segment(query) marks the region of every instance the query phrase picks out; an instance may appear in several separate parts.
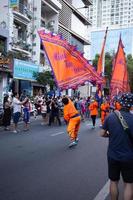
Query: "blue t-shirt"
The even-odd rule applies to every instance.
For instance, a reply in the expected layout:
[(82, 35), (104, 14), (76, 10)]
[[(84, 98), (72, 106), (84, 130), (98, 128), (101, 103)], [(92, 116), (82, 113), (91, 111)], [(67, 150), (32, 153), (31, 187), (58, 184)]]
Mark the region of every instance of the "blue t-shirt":
[[(124, 130), (119, 120), (115, 114), (116, 113), (111, 113), (105, 120), (103, 127), (103, 129), (108, 131), (109, 133), (109, 137), (108, 154), (107, 152), (108, 157), (109, 157), (116, 160), (123, 161), (129, 160), (133, 160), (133, 146), (127, 134)], [(131, 132), (133, 133), (133, 116), (130, 112), (122, 111), (121, 112), (121, 113), (127, 123), (129, 127)]]

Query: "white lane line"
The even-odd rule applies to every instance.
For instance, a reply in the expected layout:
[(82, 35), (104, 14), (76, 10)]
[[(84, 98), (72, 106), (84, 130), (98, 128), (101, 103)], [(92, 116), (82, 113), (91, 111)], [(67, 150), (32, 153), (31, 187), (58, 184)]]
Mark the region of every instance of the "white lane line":
[(108, 180), (104, 186), (99, 192), (95, 198), (92, 200), (105, 200), (106, 198), (109, 194), (109, 192), (110, 180)]
[(53, 136), (57, 136), (65, 133), (66, 132), (57, 132), (59, 133), (51, 134), (52, 138)]

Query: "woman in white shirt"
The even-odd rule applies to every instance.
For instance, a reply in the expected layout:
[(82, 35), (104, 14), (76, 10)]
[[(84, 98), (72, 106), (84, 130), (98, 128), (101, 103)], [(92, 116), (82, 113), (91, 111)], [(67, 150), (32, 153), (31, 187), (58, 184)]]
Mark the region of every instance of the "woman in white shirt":
[(14, 128), (13, 132), (16, 133), (17, 133), (17, 127), (19, 119), (21, 115), (21, 105), (23, 105), (27, 100), (27, 98), (24, 99), (24, 101), (20, 102), (19, 98), (19, 94), (18, 93), (14, 93), (14, 96), (12, 104), (13, 108), (13, 118)]

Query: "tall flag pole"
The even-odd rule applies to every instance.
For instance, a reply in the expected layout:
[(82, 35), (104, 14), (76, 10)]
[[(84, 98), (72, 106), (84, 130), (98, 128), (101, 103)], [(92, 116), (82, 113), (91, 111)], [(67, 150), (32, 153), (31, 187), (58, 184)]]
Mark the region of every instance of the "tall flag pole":
[(124, 47), (121, 39), (121, 34), (119, 40), (118, 48), (115, 58), (113, 69), (112, 76), (111, 85), (110, 83), (111, 98), (112, 98), (117, 95), (119, 95), (119, 93), (126, 92), (130, 92), (129, 80), (128, 75), (126, 59), (124, 51)]
[(108, 29), (108, 28), (107, 26), (105, 33), (103, 44), (100, 56), (98, 60), (97, 70), (98, 74), (100, 74), (104, 73), (104, 52), (106, 41)]
[[(105, 63), (104, 65), (105, 60), (104, 51), (107, 37), (108, 27), (106, 29), (103, 43), (101, 53), (98, 60), (97, 71), (98, 74), (103, 76), (104, 74), (104, 69)], [(96, 92), (95, 97), (99, 103), (99, 106), (102, 102), (103, 94), (102, 93), (102, 89), (101, 85), (97, 85), (97, 89)]]

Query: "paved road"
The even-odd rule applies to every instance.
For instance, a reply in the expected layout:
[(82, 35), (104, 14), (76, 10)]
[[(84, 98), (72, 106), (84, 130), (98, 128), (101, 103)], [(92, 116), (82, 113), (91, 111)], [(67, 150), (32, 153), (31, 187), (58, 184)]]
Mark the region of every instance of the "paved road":
[[(99, 125), (95, 130), (91, 130), (90, 121), (82, 122), (79, 137), (80, 141), (76, 148), (68, 149), (69, 139), (66, 133), (66, 126), (62, 124), (61, 128), (57, 125), (50, 126), (40, 126), (40, 120), (32, 120), (30, 132), (21, 132), (17, 134), (0, 130), (0, 200), (95, 200), (103, 200), (106, 199), (106, 193), (104, 199), (103, 198), (105, 190), (107, 194), (108, 185), (107, 170), (106, 155), (108, 140), (100, 137), (98, 133), (99, 129)], [(100, 190), (102, 197), (96, 197)], [(23, 130), (23, 124), (20, 124), (20, 129)]]

